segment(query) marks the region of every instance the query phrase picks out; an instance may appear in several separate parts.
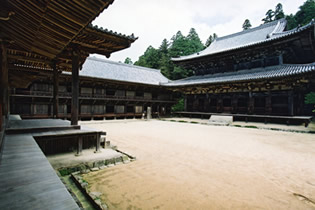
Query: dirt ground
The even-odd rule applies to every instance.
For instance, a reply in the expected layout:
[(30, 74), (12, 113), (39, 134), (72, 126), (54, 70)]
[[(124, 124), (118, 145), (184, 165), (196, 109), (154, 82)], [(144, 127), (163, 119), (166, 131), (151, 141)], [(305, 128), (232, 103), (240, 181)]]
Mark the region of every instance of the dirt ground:
[(89, 123), (91, 127), (102, 129), (108, 133), (107, 139), (121, 150), (137, 157), (136, 161), (128, 164), (120, 165), (88, 174), (83, 178), (90, 183), (91, 191), (103, 192), (101, 199), (112, 209), (315, 209), (315, 134), (308, 134), (221, 126), (213, 126), (187, 123), (160, 121), (156, 120), (148, 121), (135, 120), (131, 121), (112, 121)]

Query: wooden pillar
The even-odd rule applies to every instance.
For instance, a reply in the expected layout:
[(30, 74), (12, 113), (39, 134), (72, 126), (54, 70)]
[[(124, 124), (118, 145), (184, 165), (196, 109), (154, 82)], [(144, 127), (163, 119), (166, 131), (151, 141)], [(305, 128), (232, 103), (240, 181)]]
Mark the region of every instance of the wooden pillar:
[(238, 111), (238, 101), (240, 97), (239, 95), (233, 94), (232, 98), (231, 99), (232, 113), (238, 113), (239, 109)]
[(223, 99), (221, 94), (217, 95), (217, 112), (223, 112)]
[(96, 135), (96, 148), (95, 153), (100, 152), (100, 146), (101, 148), (100, 141), (100, 135), (98, 132)]
[(1, 124), (2, 126), (3, 120), (3, 115), (7, 120), (9, 113), (9, 89), (8, 70), (7, 51), (7, 44), (5, 41), (1, 41), (0, 43), (1, 51), (1, 58), (0, 77), (0, 102), (2, 110), (1, 121), (0, 125)]
[(248, 106), (249, 104), (248, 108), (248, 112), (249, 114), (253, 114), (254, 110), (254, 100), (253, 93), (251, 92), (249, 92), (249, 101)]
[(268, 94), (265, 101), (266, 105), (265, 103), (265, 110), (266, 114), (271, 114), (272, 112), (272, 106), (271, 93), (272, 92), (268, 91)]
[(297, 103), (298, 101), (297, 106), (297, 113), (295, 114), (299, 115), (303, 115), (304, 113), (304, 95), (302, 90), (299, 90), (297, 93)]
[(52, 62), (53, 74), (53, 118), (58, 118), (59, 101), (58, 93), (59, 91), (59, 75), (58, 71), (56, 67), (56, 61), (54, 61)]
[(76, 156), (80, 156), (82, 153), (83, 141), (83, 137), (82, 136), (78, 136), (77, 139), (78, 140), (77, 144), (78, 142), (77, 147), (77, 151)]
[(184, 111), (188, 111), (187, 108), (187, 95), (185, 93), (184, 98)]
[(289, 91), (288, 94), (288, 114), (291, 116), (295, 115), (294, 114), (294, 96), (293, 91)]
[(71, 114), (71, 125), (78, 125), (79, 106), (79, 57), (78, 53), (74, 50), (72, 53), (72, 95)]

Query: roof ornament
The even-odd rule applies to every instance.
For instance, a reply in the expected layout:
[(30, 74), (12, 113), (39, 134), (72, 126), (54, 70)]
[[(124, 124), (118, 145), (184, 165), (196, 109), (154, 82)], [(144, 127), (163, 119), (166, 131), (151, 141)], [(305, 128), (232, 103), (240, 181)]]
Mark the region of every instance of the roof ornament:
[(11, 11), (9, 12), (7, 17), (0, 17), (0, 20), (5, 21), (7, 21), (11, 19), (9, 18), (13, 15), (15, 15), (15, 12)]

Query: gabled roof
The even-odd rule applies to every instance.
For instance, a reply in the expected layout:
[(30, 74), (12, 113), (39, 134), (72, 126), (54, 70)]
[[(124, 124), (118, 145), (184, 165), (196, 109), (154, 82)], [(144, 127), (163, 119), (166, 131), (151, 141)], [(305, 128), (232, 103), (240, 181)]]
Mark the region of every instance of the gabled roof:
[(137, 83), (139, 84), (158, 85), (169, 82), (169, 80), (161, 74), (160, 70), (148, 68), (132, 65), (121, 63), (106, 60), (97, 58), (87, 58), (87, 59), (82, 68), (80, 72), (80, 76), (110, 80), (125, 82)]
[(259, 80), (265, 80), (272, 79), (283, 78), (291, 76), (302, 75), (308, 73), (315, 73), (315, 62), (310, 64), (285, 64), (281, 65), (262, 68), (243, 70), (236, 72), (221, 73), (204, 75), (200, 76), (194, 76), (179, 80), (173, 81), (169, 83), (163, 85), (171, 87), (186, 86), (194, 85), (213, 84), (227, 83), (238, 82), (243, 82)]
[(172, 58), (173, 62), (178, 62), (212, 55), (242, 48), (244, 48), (268, 42), (288, 36), (292, 35), (299, 32), (309, 28), (314, 25), (314, 20), (308, 24), (302, 27), (299, 27), (289, 31), (284, 31), (287, 22), (284, 18), (279, 20), (264, 24), (254, 28), (246, 30), (233, 34), (222, 37), (217, 38), (211, 45), (204, 50), (200, 52), (190, 55), (186, 56), (182, 56), (178, 58)]

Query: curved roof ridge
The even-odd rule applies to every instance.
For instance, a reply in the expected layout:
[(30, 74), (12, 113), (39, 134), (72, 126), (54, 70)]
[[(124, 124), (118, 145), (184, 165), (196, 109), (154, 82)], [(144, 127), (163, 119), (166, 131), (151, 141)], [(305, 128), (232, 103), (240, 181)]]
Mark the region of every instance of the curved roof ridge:
[(133, 33), (130, 35), (128, 35), (120, 33), (110, 30), (106, 28), (100, 27), (98, 25), (94, 25), (91, 23), (89, 23), (88, 26), (88, 28), (94, 29), (94, 30), (105, 33), (117, 36), (124, 38), (126, 38), (134, 41), (138, 39), (138, 37), (135, 37)]
[(280, 21), (284, 19), (283, 17), (282, 19), (276, 20), (268, 23), (262, 24), (253, 28), (249, 28), (249, 29), (238, 32), (231, 34), (221, 37), (219, 37), (215, 40), (219, 40), (218, 41), (226, 39), (237, 36), (244, 34), (253, 32), (254, 31), (260, 30), (264, 28), (269, 27), (273, 25), (276, 25), (275, 30)]
[(159, 69), (155, 69), (147, 67), (145, 67), (134, 65), (124, 63), (120, 62), (113, 61), (100, 58), (94, 57), (88, 57), (87, 59), (101, 62), (113, 64), (118, 65), (120, 65), (132, 68), (136, 68), (144, 70), (157, 72), (161, 72), (161, 70)]
[(120, 63), (103, 59), (90, 57), (86, 61), (83, 65), (80, 74), (82, 76), (118, 81), (125, 82), (152, 85), (159, 85), (162, 83), (168, 83), (170, 80), (163, 75), (160, 70), (153, 69), (149, 68), (136, 66), (128, 64)]
[(187, 86), (209, 84), (218, 84), (236, 82), (240, 82), (258, 80), (274, 79), (303, 74), (308, 73), (315, 73), (315, 62), (307, 64), (285, 64), (273, 66), (255, 68), (251, 69), (247, 69), (235, 72), (229, 72), (229, 74), (220, 73), (214, 74), (204, 75), (203, 77), (197, 76), (190, 77), (185, 80), (176, 80), (172, 82), (164, 84), (162, 85), (169, 86)]
[[(286, 25), (286, 19), (279, 19), (280, 24), (276, 30), (272, 28), (268, 27), (260, 28), (262, 31), (258, 30), (254, 30), (248, 31), (254, 34), (241, 32), (237, 33), (240, 36), (236, 36), (236, 34), (228, 35), (230, 36), (225, 36), (225, 39), (217, 40), (220, 42), (213, 42), (209, 47), (202, 51), (187, 56), (183, 56), (176, 58), (172, 58), (172, 61), (178, 62), (188, 60), (194, 59), (200, 57), (208, 56), (229, 51), (233, 50), (240, 49), (252, 46), (257, 45), (282, 38), (298, 33), (307, 29), (315, 25), (315, 21), (313, 20), (305, 26), (300, 27), (287, 31), (283, 31)], [(271, 31), (273, 33), (270, 37)], [(226, 38), (229, 37), (230, 39)]]

